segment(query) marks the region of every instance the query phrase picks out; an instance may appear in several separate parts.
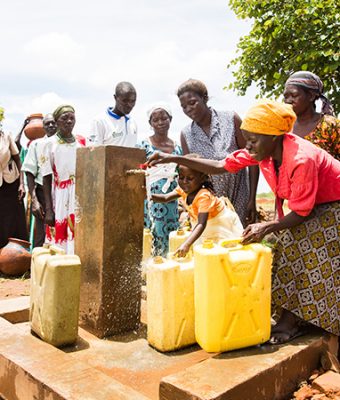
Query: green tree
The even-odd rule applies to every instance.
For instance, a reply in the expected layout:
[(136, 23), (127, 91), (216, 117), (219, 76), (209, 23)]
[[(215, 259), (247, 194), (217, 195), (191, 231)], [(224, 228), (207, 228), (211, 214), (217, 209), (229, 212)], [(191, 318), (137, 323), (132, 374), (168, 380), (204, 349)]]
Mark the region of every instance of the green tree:
[(339, 0), (229, 0), (229, 5), (239, 18), (243, 19), (250, 18), (254, 21), (249, 34), (241, 38), (238, 44), (238, 55), (231, 62), (228, 67), (233, 69), (234, 82), (229, 84), (228, 89), (233, 89), (243, 96), (248, 88), (254, 81), (260, 90), (260, 96), (266, 95), (277, 97), (283, 93), (284, 84), (288, 76), (293, 72), (300, 70), (307, 70), (315, 73), (322, 79), (326, 92), (337, 112), (340, 111), (340, 8)]

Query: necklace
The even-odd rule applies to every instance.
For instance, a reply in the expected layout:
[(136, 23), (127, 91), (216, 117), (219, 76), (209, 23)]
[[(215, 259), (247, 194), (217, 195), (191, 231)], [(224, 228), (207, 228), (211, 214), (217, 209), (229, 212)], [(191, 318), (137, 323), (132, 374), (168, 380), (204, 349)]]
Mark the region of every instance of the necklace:
[(72, 134), (70, 137), (66, 137), (62, 136), (60, 132), (58, 132), (57, 135), (59, 139), (59, 142), (62, 143), (73, 143), (75, 142), (75, 138)]

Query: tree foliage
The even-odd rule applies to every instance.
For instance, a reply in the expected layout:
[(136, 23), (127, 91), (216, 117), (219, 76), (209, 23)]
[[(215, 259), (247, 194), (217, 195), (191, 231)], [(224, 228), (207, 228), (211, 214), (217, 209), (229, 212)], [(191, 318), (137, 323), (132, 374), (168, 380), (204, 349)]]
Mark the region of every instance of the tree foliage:
[(337, 112), (340, 112), (340, 13), (339, 0), (229, 0), (229, 4), (238, 17), (244, 19), (249, 18), (253, 19), (253, 26), (249, 34), (241, 38), (238, 44), (237, 57), (233, 59), (228, 67), (237, 68), (232, 72), (235, 80), (228, 88), (236, 90), (239, 94), (244, 95), (248, 87), (255, 81), (260, 90), (260, 96), (266, 95), (278, 97), (283, 91), (285, 81), (291, 73), (300, 70), (306, 70), (316, 73), (324, 83), (325, 91), (332, 102)]

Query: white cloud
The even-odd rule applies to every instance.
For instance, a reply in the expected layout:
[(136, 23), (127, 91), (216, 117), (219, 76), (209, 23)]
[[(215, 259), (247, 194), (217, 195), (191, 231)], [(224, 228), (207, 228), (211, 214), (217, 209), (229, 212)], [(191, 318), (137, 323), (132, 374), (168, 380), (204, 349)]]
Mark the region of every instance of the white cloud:
[(50, 32), (34, 38), (25, 45), (24, 46), (24, 50), (28, 56), (39, 57), (40, 61), (51, 58), (59, 58), (72, 57), (72, 58), (80, 52), (83, 47), (77, 43), (67, 34), (55, 32)]
[(32, 100), (32, 109), (40, 110), (41, 113), (45, 114), (50, 113), (54, 110), (60, 105), (64, 103), (67, 103), (67, 100), (60, 97), (60, 96), (53, 92), (47, 92), (37, 97)]
[[(191, 76), (205, 81), (211, 94), (211, 102), (215, 107), (232, 108), (240, 106), (239, 114), (252, 102), (253, 93), (239, 101), (234, 93), (221, 90), (231, 78), (226, 66), (233, 55), (238, 37), (248, 29), (247, 23), (237, 20), (223, 0), (206, 1), (200, 0), (181, 2), (177, 0), (170, 2), (151, 0), (147, 3), (136, 0), (125, 2), (114, 0), (100, 0), (94, 3), (85, 3), (75, 0), (71, 3), (64, 0), (47, 5), (41, 0), (34, 0), (30, 2), (20, 2), (21, 12), (17, 13), (18, 0), (6, 4), (0, 32), (4, 34), (16, 22), (17, 29), (12, 30), (11, 40), (3, 43), (4, 61), (0, 65), (0, 76), (7, 76), (6, 85), (2, 85), (0, 100), (10, 111), (14, 106), (16, 114), (21, 109), (22, 117), (31, 109), (40, 108), (46, 111), (59, 100), (66, 99), (77, 107), (78, 125), (85, 132), (91, 119), (107, 105), (112, 105), (112, 95), (115, 84), (121, 80), (130, 80), (137, 87), (138, 99), (134, 112), (141, 132), (149, 132), (144, 112), (151, 103), (161, 100), (170, 102), (175, 110), (173, 125), (176, 132), (188, 121), (180, 110), (175, 93), (179, 84)], [(55, 101), (46, 93), (54, 93)], [(15, 89), (13, 93), (11, 83)]]
[(23, 51), (26, 62), (26, 69), (28, 69), (34, 73), (39, 73), (46, 76), (58, 76), (59, 80), (62, 77), (67, 80), (76, 80), (79, 75), (79, 68), (84, 59), (84, 46), (78, 43), (68, 34), (56, 32), (48, 32), (48, 33), (35, 37), (24, 45)]
[(64, 101), (75, 106), (77, 119), (76, 132), (87, 135), (92, 117), (114, 103), (112, 96), (115, 84), (122, 80), (131, 81), (137, 88), (137, 103), (133, 112), (142, 137), (151, 134), (145, 112), (151, 104), (160, 100), (170, 102), (174, 114), (171, 130), (173, 137), (178, 138), (181, 128), (189, 122), (182, 112), (175, 92), (180, 83), (191, 77), (200, 79), (206, 83), (211, 97), (210, 104), (218, 109), (233, 109), (242, 116), (254, 99), (256, 91), (253, 87), (245, 97), (239, 97), (234, 93), (222, 89), (231, 79), (231, 73), (225, 69), (228, 63), (235, 55), (236, 44), (239, 37), (247, 32), (250, 26), (249, 21), (239, 21), (228, 8), (226, 0), (195, 0), (179, 1), (149, 0), (145, 2), (138, 0), (121, 1), (117, 0), (99, 0), (91, 2), (59, 0), (56, 4), (40, 0), (22, 1), (14, 0), (3, 6), (0, 33), (5, 39), (2, 44), (2, 61), (0, 65), (0, 104), (6, 108), (5, 126), (13, 132), (19, 129), (26, 115), (35, 112), (48, 113)]

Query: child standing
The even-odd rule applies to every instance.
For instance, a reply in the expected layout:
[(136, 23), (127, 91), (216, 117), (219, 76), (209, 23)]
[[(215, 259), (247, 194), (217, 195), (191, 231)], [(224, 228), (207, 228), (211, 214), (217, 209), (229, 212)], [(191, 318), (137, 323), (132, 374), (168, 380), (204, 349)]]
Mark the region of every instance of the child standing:
[[(223, 199), (215, 196), (212, 189), (212, 185), (207, 175), (184, 166), (179, 166), (179, 175), (178, 179), (179, 187), (167, 194), (156, 194), (152, 195), (153, 201), (163, 203), (169, 202), (181, 197), (185, 207), (190, 217), (193, 228), (192, 232), (188, 238), (177, 250), (175, 254), (180, 257), (184, 257), (188, 252), (192, 244), (198, 239), (211, 239), (216, 242), (221, 239), (230, 239), (240, 237), (243, 231), (243, 228), (239, 218), (235, 211), (228, 207)], [(188, 156), (193, 157), (193, 155)]]

